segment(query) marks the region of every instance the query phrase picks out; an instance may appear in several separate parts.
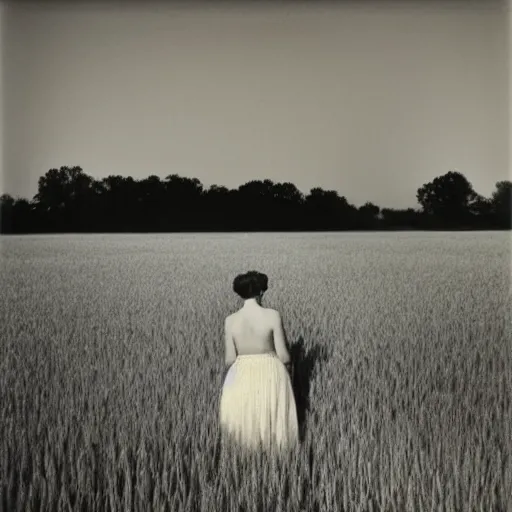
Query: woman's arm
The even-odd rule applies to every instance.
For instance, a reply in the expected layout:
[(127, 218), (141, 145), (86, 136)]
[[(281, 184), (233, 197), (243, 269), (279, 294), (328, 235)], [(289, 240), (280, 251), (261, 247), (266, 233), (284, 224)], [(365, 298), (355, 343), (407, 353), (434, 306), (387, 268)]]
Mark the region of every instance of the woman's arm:
[(231, 324), (230, 319), (228, 316), (225, 321), (224, 329), (225, 333), (225, 354), (224, 361), (225, 359), (226, 372), (231, 365), (235, 362), (236, 358), (236, 350), (231, 330)]
[(279, 358), (283, 363), (291, 376), (292, 363), (290, 353), (289, 353), (287, 337), (285, 332), (280, 314), (276, 311), (272, 311), (272, 325), (275, 349), (277, 354)]

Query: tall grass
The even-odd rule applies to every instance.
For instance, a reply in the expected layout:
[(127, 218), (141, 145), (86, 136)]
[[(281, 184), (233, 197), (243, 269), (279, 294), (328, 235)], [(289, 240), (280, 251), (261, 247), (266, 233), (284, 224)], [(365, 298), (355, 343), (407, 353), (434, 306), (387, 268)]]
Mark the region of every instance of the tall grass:
[[(0, 512), (43, 510), (116, 511), (240, 511), (449, 511), (512, 511), (512, 368), (509, 233), (405, 234), (39, 236), (0, 238)], [(301, 446), (283, 460), (221, 449), (217, 418), (222, 376), (224, 317), (239, 305), (230, 285), (235, 274), (254, 268), (270, 275), (266, 304), (281, 310), (294, 356), (294, 383), (301, 424)]]

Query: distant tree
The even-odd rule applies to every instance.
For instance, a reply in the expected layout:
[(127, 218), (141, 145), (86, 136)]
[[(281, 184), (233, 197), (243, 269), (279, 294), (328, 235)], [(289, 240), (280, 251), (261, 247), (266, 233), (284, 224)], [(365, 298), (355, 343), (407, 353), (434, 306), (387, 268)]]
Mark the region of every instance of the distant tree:
[(480, 216), (481, 215), (488, 215), (492, 210), (492, 201), (478, 194), (477, 193), (475, 198), (468, 206), (469, 211), (474, 215)]
[(464, 225), (470, 221), (470, 206), (478, 197), (471, 184), (462, 174), (458, 172), (451, 171), (440, 177), (435, 178), (432, 182), (425, 184), (417, 190), (417, 199), (426, 214), (431, 215), (448, 227), (452, 227)]
[(24, 198), (14, 198), (8, 194), (3, 194), (0, 198), (0, 233), (4, 234), (19, 233), (28, 233), (36, 231), (37, 218), (34, 209), (34, 204)]
[(204, 223), (207, 229), (219, 230), (231, 230), (233, 227), (233, 220), (234, 216), (231, 206), (231, 196), (230, 191), (227, 187), (215, 185), (211, 185), (203, 194), (203, 202), (204, 214), (206, 218)]
[[(126, 178), (120, 175), (109, 175), (93, 186), (94, 189), (99, 195), (97, 203), (98, 207), (97, 215), (101, 218), (101, 222), (102, 230), (109, 232), (122, 232), (128, 230), (128, 226), (133, 228), (136, 223), (140, 222), (139, 213), (140, 207), (136, 193), (141, 189), (132, 177)], [(142, 223), (136, 227), (144, 227)]]
[(161, 181), (159, 177), (155, 175), (151, 175), (137, 183), (138, 195), (138, 212), (139, 218), (143, 219), (143, 224), (146, 231), (164, 231), (166, 222), (165, 201), (165, 183)]
[(498, 227), (507, 229), (511, 229), (512, 225), (512, 210), (511, 206), (512, 202), (512, 182), (507, 180), (503, 181), (496, 182), (496, 189), (493, 193), (490, 202), (491, 212)]
[(294, 184), (289, 182), (284, 182), (282, 183), (274, 183), (271, 188), (271, 192), (276, 199), (285, 203), (289, 204), (293, 204), (300, 205), (304, 200), (304, 196)]
[(395, 230), (402, 230), (420, 227), (420, 212), (412, 208), (402, 209), (383, 208), (381, 211), (381, 225), (384, 229)]
[(274, 229), (272, 224), (275, 220), (274, 209), (275, 205), (274, 198), (274, 183), (268, 179), (263, 180), (252, 180), (243, 184), (238, 187), (235, 200), (236, 210), (236, 214), (249, 231), (256, 231), (270, 230)]
[(94, 179), (83, 172), (80, 167), (76, 166), (69, 170), (70, 180), (68, 184), (69, 190), (69, 202), (67, 205), (67, 210), (71, 223), (71, 230), (80, 232), (89, 231), (94, 227), (94, 214), (93, 212), (95, 204), (94, 187)]
[(205, 222), (205, 216), (203, 212), (203, 184), (196, 178), (189, 178), (180, 176), (176, 174), (170, 174), (165, 179), (165, 208), (166, 224), (170, 227), (172, 231), (184, 231), (201, 229)]
[(67, 172), (67, 167), (61, 167), (60, 169), (54, 168), (50, 169), (45, 175), (39, 178), (38, 183), (38, 191), (34, 197), (41, 217), (49, 232), (58, 232), (64, 230), (65, 218), (64, 212), (68, 198), (68, 191), (66, 187), (66, 183), (68, 179)]
[(311, 189), (309, 194), (305, 197), (305, 203), (307, 215), (307, 224), (311, 230), (333, 230), (346, 229), (351, 227), (355, 208), (348, 203), (347, 199), (343, 196), (339, 196), (338, 192), (334, 190), (325, 190), (319, 187), (316, 187)]
[(13, 209), (15, 201), (13, 197), (8, 194), (4, 194), (0, 196), (0, 233), (4, 234), (8, 234), (13, 232), (13, 225), (12, 227), (13, 219)]
[(471, 222), (471, 226), (477, 229), (483, 229), (483, 230), (491, 228), (493, 226), (492, 209), (492, 204), (490, 199), (484, 197), (477, 193), (475, 199), (469, 204), (468, 208), (472, 218)]
[(271, 190), (273, 201), (273, 206), (271, 210), (271, 220), (275, 229), (286, 231), (300, 229), (304, 221), (303, 209), (305, 201), (304, 196), (293, 183), (287, 182), (281, 183), (274, 183)]
[(38, 191), (34, 198), (35, 208), (52, 230), (82, 231), (90, 228), (91, 206), (93, 199), (93, 190), (92, 185), (94, 180), (89, 176), (85, 174), (80, 166), (62, 166), (58, 169), (52, 168), (38, 180)]
[(374, 229), (378, 227), (379, 221), (380, 207), (377, 206), (370, 202), (367, 202), (359, 208), (358, 211), (359, 227), (363, 229)]
[(34, 224), (34, 207), (31, 202), (24, 198), (17, 198), (13, 206), (13, 231), (17, 233), (28, 233), (33, 232)]
[(175, 195), (184, 195), (185, 197), (194, 198), (192, 197), (199, 198), (203, 190), (203, 186), (199, 179), (195, 178), (182, 177), (176, 174), (171, 174), (165, 178), (167, 190), (172, 192)]

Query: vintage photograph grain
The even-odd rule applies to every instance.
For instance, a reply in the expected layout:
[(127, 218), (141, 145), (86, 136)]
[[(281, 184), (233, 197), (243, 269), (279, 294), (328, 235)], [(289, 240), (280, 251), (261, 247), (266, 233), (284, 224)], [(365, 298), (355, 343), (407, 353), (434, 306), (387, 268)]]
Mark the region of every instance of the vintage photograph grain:
[(143, 0), (0, 0), (0, 512), (512, 512), (512, 263), (511, 0)]

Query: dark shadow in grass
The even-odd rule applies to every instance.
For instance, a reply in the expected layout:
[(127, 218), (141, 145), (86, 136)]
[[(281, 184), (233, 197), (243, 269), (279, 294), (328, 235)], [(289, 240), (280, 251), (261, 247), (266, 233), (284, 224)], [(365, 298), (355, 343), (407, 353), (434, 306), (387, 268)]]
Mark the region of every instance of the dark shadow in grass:
[(305, 430), (306, 416), (310, 406), (310, 386), (317, 363), (321, 363), (328, 360), (328, 351), (326, 346), (321, 344), (315, 344), (306, 351), (305, 346), (304, 339), (301, 335), (297, 341), (290, 346), (290, 353), (292, 360), (292, 382), (297, 408), (300, 441), (303, 442), (305, 437)]

